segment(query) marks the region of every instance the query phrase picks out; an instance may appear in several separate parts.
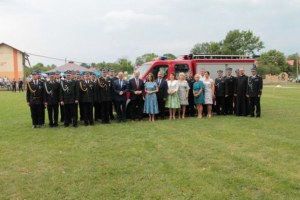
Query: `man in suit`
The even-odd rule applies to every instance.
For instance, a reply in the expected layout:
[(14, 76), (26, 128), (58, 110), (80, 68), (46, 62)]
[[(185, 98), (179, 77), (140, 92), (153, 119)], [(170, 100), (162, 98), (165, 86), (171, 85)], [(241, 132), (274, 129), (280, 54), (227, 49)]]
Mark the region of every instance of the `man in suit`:
[(126, 122), (126, 101), (127, 99), (126, 94), (128, 90), (126, 80), (123, 80), (123, 72), (119, 72), (118, 77), (118, 79), (114, 81), (113, 87), (114, 91), (114, 98), (116, 105), (116, 109), (117, 113), (118, 123), (120, 123), (123, 119), (123, 122)]
[(217, 72), (218, 74), (218, 78), (215, 79), (215, 87), (216, 105), (216, 111), (217, 115), (223, 114), (224, 115), (225, 115), (225, 111), (224, 113), (225, 107), (225, 78), (223, 76), (223, 72), (222, 70), (218, 70)]
[[(55, 74), (55, 82), (59, 83), (60, 86), (61, 84), (61, 80), (62, 82), (61, 77), (61, 73), (60, 71), (56, 71)], [(59, 112), (60, 110), (60, 117), (61, 115), (60, 121), (63, 122), (64, 122), (64, 106), (60, 104), (59, 106), (60, 108)], [(61, 87), (60, 88), (61, 90)]]
[(167, 82), (164, 78), (164, 73), (160, 71), (159, 73), (158, 71), (158, 79), (156, 81), (157, 86), (158, 84), (159, 89), (157, 93), (156, 92), (157, 97), (159, 110), (159, 115), (163, 121), (165, 118), (165, 105), (167, 98), (168, 92), (168, 87)]
[(83, 111), (83, 115), (84, 125), (87, 126), (90, 124), (90, 125), (94, 125), (93, 116), (93, 109), (94, 93), (95, 83), (89, 80), (90, 75), (87, 71), (84, 75), (85, 80), (84, 80), (79, 81), (79, 97), (81, 104), (81, 108)]
[(75, 109), (76, 111), (75, 105), (76, 107), (79, 101), (79, 96), (78, 85), (76, 81), (71, 80), (71, 71), (67, 71), (65, 72), (66, 76), (66, 79), (62, 81), (61, 85), (60, 94), (60, 99), (61, 105), (64, 105), (64, 113), (65, 117), (64, 126), (67, 127), (68, 127), (71, 122), (72, 121), (74, 129), (75, 128), (77, 128), (77, 117), (75, 114)]
[(41, 128), (44, 128), (43, 116), (44, 112), (43, 111), (44, 107), (43, 103), (44, 103), (43, 99), (44, 95), (43, 96), (44, 91), (44, 87), (43, 82), (39, 81), (38, 78), (38, 74), (35, 70), (33, 73), (32, 71), (32, 78), (33, 78), (27, 85), (27, 105), (30, 106), (31, 115), (33, 127), (32, 126), (33, 129), (37, 128), (38, 125), (40, 129)]
[(260, 118), (261, 114), (261, 111), (260, 100), (262, 92), (263, 84), (262, 77), (256, 74), (257, 73), (257, 69), (255, 65), (254, 66), (251, 70), (252, 76), (251, 75), (248, 79), (247, 94), (248, 99), (249, 97), (250, 116), (253, 117), (254, 117), (254, 112), (256, 106), (256, 118)]
[(136, 117), (138, 117), (141, 123), (143, 120), (143, 98), (144, 84), (143, 80), (139, 79), (140, 73), (139, 71), (135, 71), (134, 74), (134, 78), (130, 79), (128, 85), (128, 90), (130, 91), (131, 109), (131, 122), (134, 122)]
[(53, 72), (49, 74), (50, 81), (44, 83), (44, 89), (45, 87), (44, 94), (44, 103), (47, 108), (48, 113), (49, 125), (52, 129), (52, 127), (57, 127), (58, 125), (58, 110), (59, 102), (60, 84), (56, 82), (55, 81), (55, 73)]

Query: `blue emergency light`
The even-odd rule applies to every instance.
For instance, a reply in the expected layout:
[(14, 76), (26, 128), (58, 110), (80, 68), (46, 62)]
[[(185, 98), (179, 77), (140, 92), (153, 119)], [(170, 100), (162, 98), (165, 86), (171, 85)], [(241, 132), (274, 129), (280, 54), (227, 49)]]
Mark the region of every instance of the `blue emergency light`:
[(167, 56), (163, 56), (159, 57), (159, 60), (167, 60), (168, 59)]

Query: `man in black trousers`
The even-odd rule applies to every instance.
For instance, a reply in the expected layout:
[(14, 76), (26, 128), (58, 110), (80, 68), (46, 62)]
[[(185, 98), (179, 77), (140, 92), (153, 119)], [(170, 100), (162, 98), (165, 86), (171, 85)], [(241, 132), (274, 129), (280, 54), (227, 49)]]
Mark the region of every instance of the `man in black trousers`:
[(140, 122), (144, 121), (143, 120), (143, 98), (144, 84), (143, 80), (139, 79), (140, 73), (139, 71), (135, 71), (134, 73), (134, 77), (133, 78), (129, 80), (128, 87), (129, 92), (130, 90), (131, 109), (131, 122), (134, 122), (136, 117), (138, 117)]
[(189, 70), (187, 74), (187, 76), (186, 80), (188, 83), (190, 88), (189, 90), (188, 99), (189, 105), (187, 107), (186, 115), (189, 116), (193, 117), (195, 115), (194, 98), (193, 89), (193, 85), (195, 82), (195, 80), (193, 76), (193, 71), (191, 70)]
[(118, 77), (118, 79), (114, 81), (113, 85), (114, 93), (114, 99), (116, 104), (117, 118), (118, 121), (116, 122), (120, 123), (123, 119), (123, 122), (126, 122), (126, 103), (127, 97), (126, 97), (128, 89), (126, 80), (123, 80), (123, 72), (119, 72)]
[(231, 75), (232, 71), (232, 68), (227, 68), (226, 70), (227, 76), (225, 78), (225, 114), (233, 115), (233, 101), (235, 86), (236, 82), (236, 78), (235, 77)]
[(98, 79), (98, 83), (97, 83), (99, 87), (97, 87), (98, 91), (98, 96), (100, 99), (101, 104), (102, 120), (102, 124), (110, 124), (110, 113), (112, 104), (113, 94), (113, 84), (111, 79), (107, 75), (107, 71), (106, 69), (102, 69), (102, 74), (100, 78)]
[(216, 105), (216, 111), (217, 115), (223, 114), (224, 115), (225, 115), (225, 111), (224, 113), (225, 107), (225, 78), (223, 76), (223, 72), (222, 70), (218, 70), (217, 72), (218, 74), (218, 78), (215, 79), (215, 87)]
[[(56, 71), (55, 74), (55, 82), (59, 83), (60, 86), (61, 84), (61, 80), (62, 82), (61, 77), (61, 73), (60, 71)], [(60, 108), (59, 110), (61, 118), (60, 119), (61, 122), (64, 122), (64, 106), (60, 104), (59, 106)], [(61, 90), (61, 85), (60, 88)]]
[(45, 87), (44, 94), (44, 102), (45, 106), (47, 106), (48, 115), (49, 123), (49, 127), (57, 127), (58, 125), (58, 111), (59, 101), (60, 89), (60, 85), (59, 83), (55, 81), (55, 73), (53, 72), (49, 74), (50, 81), (44, 83), (44, 89)]
[(256, 74), (257, 73), (257, 69), (255, 65), (251, 70), (252, 76), (249, 76), (248, 84), (247, 89), (247, 97), (249, 98), (250, 116), (253, 117), (254, 117), (254, 113), (255, 109), (256, 106), (256, 118), (260, 118), (261, 114), (261, 111), (260, 100), (262, 92), (263, 84), (262, 77)]
[[(116, 103), (114, 99), (114, 95), (113, 94), (112, 104), (110, 112), (110, 119), (113, 120), (114, 120), (113, 110), (115, 109), (116, 111)], [(116, 80), (119, 78), (115, 76), (114, 73), (114, 69), (112, 68), (110, 69), (109, 70), (109, 77), (111, 80), (113, 84), (115, 81)]]
[(164, 78), (164, 73), (160, 71), (159, 73), (158, 71), (158, 79), (156, 81), (157, 86), (158, 84), (159, 89), (157, 93), (156, 92), (157, 97), (159, 110), (159, 115), (163, 121), (165, 118), (165, 105), (167, 98), (168, 92), (168, 86), (167, 82)]
[(93, 109), (94, 93), (95, 83), (89, 80), (90, 75), (87, 71), (84, 75), (84, 80), (79, 81), (79, 92), (80, 96), (81, 108), (83, 112), (83, 118), (85, 127), (86, 126), (90, 125), (94, 125), (93, 116)]
[(27, 84), (27, 96), (26, 94), (27, 100), (27, 105), (30, 106), (31, 115), (32, 121), (32, 127), (33, 129), (37, 128), (38, 125), (40, 129), (41, 128), (44, 128), (43, 116), (44, 112), (43, 113), (44, 105), (43, 97), (44, 90), (44, 86), (43, 82), (39, 81), (38, 78), (38, 74), (35, 70), (33, 73), (32, 71), (32, 77), (33, 79), (29, 82)]
[(61, 85), (60, 94), (60, 99), (61, 105), (64, 105), (64, 111), (65, 117), (64, 126), (67, 127), (68, 127), (71, 122), (73, 123), (73, 127), (77, 128), (77, 117), (75, 114), (75, 109), (76, 111), (75, 105), (76, 107), (79, 101), (79, 96), (78, 85), (76, 81), (71, 80), (71, 71), (65, 71), (66, 79), (62, 81)]

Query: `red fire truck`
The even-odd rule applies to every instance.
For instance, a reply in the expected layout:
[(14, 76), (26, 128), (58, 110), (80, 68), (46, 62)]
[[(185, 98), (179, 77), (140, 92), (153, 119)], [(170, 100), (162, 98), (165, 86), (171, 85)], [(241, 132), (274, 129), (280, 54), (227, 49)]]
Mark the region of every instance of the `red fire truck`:
[(175, 73), (178, 79), (178, 74), (182, 72), (186, 74), (189, 70), (193, 70), (194, 74), (199, 73), (201, 68), (205, 68), (205, 70), (210, 72), (210, 77), (214, 80), (217, 76), (217, 70), (223, 70), (225, 75), (226, 68), (232, 67), (233, 71), (242, 67), (245, 68), (245, 75), (251, 75), (251, 69), (257, 56), (239, 55), (192, 55), (190, 54), (188, 55), (179, 56), (176, 60), (167, 60), (167, 57), (160, 57), (150, 62), (146, 62), (137, 69), (140, 73), (140, 78), (144, 80), (149, 73), (153, 73), (156, 79), (159, 71), (163, 71), (165, 75), (164, 78), (168, 79), (171, 72)]
[[(143, 64), (135, 70), (140, 72), (140, 78), (145, 81), (146, 78), (149, 73), (153, 73), (156, 80), (159, 71), (164, 72), (164, 78), (168, 80), (171, 72), (173, 72), (176, 74), (176, 78), (178, 78), (179, 73), (183, 72), (183, 73), (187, 74), (188, 70), (192, 70), (194, 74), (200, 74), (200, 69), (204, 67), (205, 71), (210, 71), (210, 76), (214, 81), (217, 76), (217, 71), (222, 69), (225, 76), (226, 69), (230, 67), (234, 71), (242, 67), (245, 69), (245, 75), (251, 75), (251, 69), (255, 62), (255, 58), (260, 56), (236, 55), (194, 55), (190, 54), (180, 56), (175, 60), (167, 60), (167, 57), (161, 57), (157, 58), (150, 62), (147, 62)], [(130, 106), (130, 98), (127, 101), (127, 114)], [(129, 92), (128, 95), (129, 98)]]

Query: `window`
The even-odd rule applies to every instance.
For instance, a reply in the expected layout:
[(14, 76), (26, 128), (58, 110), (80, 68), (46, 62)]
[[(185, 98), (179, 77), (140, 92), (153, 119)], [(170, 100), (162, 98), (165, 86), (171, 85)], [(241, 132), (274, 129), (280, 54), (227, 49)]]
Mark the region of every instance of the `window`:
[(150, 72), (154, 75), (156, 81), (158, 73), (159, 71), (160, 73), (160, 71), (164, 73), (164, 79), (166, 79), (168, 74), (168, 65), (158, 65), (154, 66)]
[(181, 72), (185, 74), (186, 77), (187, 75), (187, 71), (188, 73), (189, 68), (188, 64), (176, 64), (174, 67), (177, 80), (180, 72), (181, 74)]

